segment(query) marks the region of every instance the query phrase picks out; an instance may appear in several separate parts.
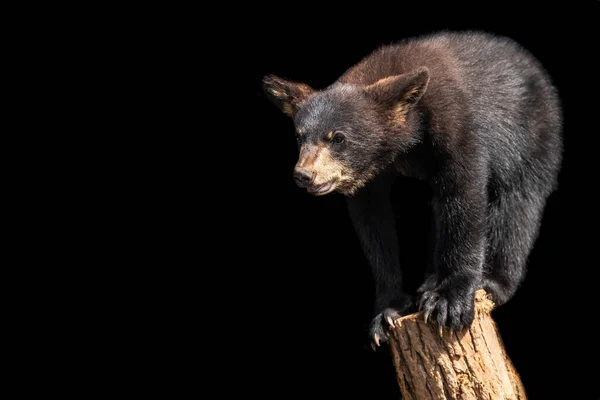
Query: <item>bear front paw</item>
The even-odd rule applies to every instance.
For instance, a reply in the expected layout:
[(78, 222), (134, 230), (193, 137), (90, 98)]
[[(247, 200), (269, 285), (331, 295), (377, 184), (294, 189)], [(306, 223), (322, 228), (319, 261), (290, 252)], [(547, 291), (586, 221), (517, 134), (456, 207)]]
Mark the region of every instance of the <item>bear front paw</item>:
[(386, 308), (374, 317), (371, 323), (369, 335), (372, 349), (375, 351), (378, 346), (388, 341), (389, 329), (395, 327), (395, 321), (403, 315), (397, 309), (391, 308)]
[(421, 297), (419, 308), (422, 312), (426, 323), (430, 319), (437, 322), (441, 327), (444, 326), (456, 330), (469, 327), (473, 321), (474, 317), (474, 290), (470, 288), (463, 288), (445, 282), (432, 289), (425, 288)]
[(369, 331), (369, 335), (371, 346), (374, 351), (382, 344), (388, 341), (391, 328), (394, 328), (397, 320), (403, 316), (415, 311), (414, 301), (411, 298), (407, 297), (400, 301), (394, 302), (393, 306), (385, 308), (374, 317), (371, 323)]

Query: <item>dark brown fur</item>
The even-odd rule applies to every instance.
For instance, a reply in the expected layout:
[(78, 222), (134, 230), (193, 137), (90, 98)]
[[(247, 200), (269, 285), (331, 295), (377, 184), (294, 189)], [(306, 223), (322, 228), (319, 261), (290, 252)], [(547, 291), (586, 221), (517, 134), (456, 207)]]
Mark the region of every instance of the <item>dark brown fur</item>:
[[(442, 325), (459, 328), (470, 324), (473, 318), (473, 298), (475, 290), (482, 287), (489, 291), (497, 304), (503, 304), (512, 297), (524, 276), (527, 257), (537, 236), (546, 199), (555, 188), (562, 157), (561, 112), (557, 93), (545, 71), (533, 56), (509, 39), (476, 32), (444, 33), (413, 39), (380, 48), (351, 68), (333, 84), (320, 92), (273, 76), (265, 80), (266, 92), (276, 105), (293, 116), (297, 128), (305, 132), (299, 139), (301, 162), (294, 173), (298, 184), (316, 194), (325, 194), (335, 190), (347, 196), (349, 212), (374, 274), (376, 285), (376, 301), (371, 336), (377, 344), (386, 338), (388, 322), (408, 311), (412, 301), (403, 291), (398, 255), (399, 250), (389, 192), (396, 175), (412, 176), (429, 183), (433, 192), (432, 207), (435, 219), (433, 266), (421, 288), (420, 306), (426, 315)], [(306, 162), (307, 153), (321, 162), (316, 166)], [(327, 158), (320, 157), (316, 149), (326, 149)]]

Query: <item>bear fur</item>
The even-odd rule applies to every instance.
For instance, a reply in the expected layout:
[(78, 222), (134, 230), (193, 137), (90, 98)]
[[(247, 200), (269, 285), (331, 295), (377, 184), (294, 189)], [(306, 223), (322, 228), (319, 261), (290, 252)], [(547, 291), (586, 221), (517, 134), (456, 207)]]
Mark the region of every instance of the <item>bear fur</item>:
[(562, 118), (558, 94), (547, 73), (534, 57), (511, 39), (480, 32), (441, 32), (381, 47), (349, 69), (333, 84), (321, 91), (271, 75), (264, 78), (264, 88), (267, 95), (283, 112), (293, 118), (299, 147), (299, 159), (294, 171), (295, 182), (314, 196), (337, 192), (347, 196), (349, 214), (372, 269), (376, 286), (374, 316), (370, 329), (371, 340), (377, 345), (387, 339), (387, 329), (396, 319), (409, 311), (414, 302), (403, 290), (397, 237), (390, 195), (391, 184), (400, 175), (427, 181), (433, 191), (434, 245), (431, 269), (420, 289), (419, 307), (427, 318), (454, 329), (470, 326), (474, 316), (474, 292), (483, 287), (500, 306), (513, 296), (525, 274), (527, 258), (537, 237), (547, 198), (556, 187), (562, 156)]

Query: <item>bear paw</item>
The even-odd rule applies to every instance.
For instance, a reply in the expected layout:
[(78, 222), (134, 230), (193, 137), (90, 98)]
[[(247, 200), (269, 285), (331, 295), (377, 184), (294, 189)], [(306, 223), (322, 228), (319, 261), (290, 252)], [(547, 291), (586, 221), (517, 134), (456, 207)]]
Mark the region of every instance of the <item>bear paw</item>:
[(389, 338), (390, 329), (395, 327), (396, 320), (414, 310), (413, 302), (407, 299), (404, 305), (400, 307), (388, 307), (384, 309), (374, 317), (370, 325), (369, 334), (371, 346), (374, 351), (382, 344), (387, 342)]
[(433, 288), (430, 281), (426, 282), (421, 289), (422, 293), (421, 299), (419, 303), (419, 308), (422, 312), (426, 323), (430, 319), (435, 321), (440, 325), (440, 329), (444, 326), (456, 330), (469, 327), (473, 321), (474, 317), (474, 296), (475, 290), (470, 287), (472, 285), (458, 285), (448, 280), (444, 280)]

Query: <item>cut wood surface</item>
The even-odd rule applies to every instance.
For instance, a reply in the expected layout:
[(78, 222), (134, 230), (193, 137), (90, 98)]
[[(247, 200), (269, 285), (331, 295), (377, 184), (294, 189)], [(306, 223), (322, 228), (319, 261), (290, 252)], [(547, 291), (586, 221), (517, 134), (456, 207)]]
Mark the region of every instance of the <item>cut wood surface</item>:
[(422, 314), (411, 314), (397, 320), (389, 341), (400, 389), (404, 400), (458, 399), (521, 400), (526, 399), (525, 390), (513, 365), (506, 353), (496, 326), (490, 315), (493, 305), (482, 289), (475, 294), (476, 309), (475, 318), (470, 328), (457, 332), (451, 332), (445, 328), (440, 335), (440, 327), (434, 322), (425, 323)]

